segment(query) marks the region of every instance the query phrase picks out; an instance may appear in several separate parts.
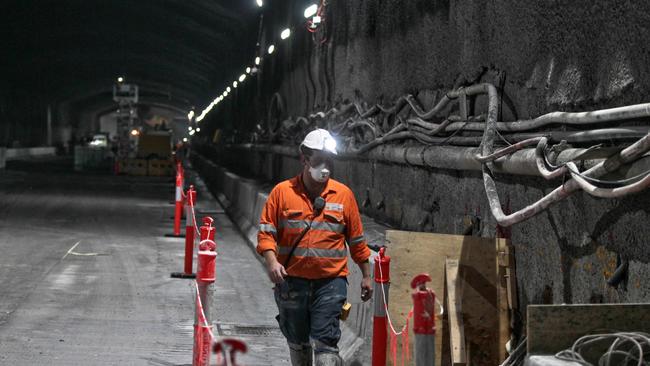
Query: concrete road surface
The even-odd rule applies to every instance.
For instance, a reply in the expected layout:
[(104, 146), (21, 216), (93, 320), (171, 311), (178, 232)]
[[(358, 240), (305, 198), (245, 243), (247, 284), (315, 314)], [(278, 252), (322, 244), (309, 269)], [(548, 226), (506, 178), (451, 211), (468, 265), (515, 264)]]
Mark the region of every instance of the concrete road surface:
[[(171, 178), (113, 176), (101, 174), (73, 173), (71, 161), (57, 159), (13, 163), (0, 173), (0, 365), (191, 365), (194, 306), (194, 288), (191, 280), (171, 279), (169, 273), (182, 270), (184, 240), (163, 237), (172, 230), (172, 212), (173, 184)], [(216, 335), (245, 339), (250, 349), (249, 354), (240, 358), (244, 365), (288, 365), (288, 350), (274, 318), (276, 311), (270, 284), (262, 266), (233, 225), (199, 181), (198, 209), (211, 212), (216, 221), (218, 246), (217, 275), (211, 306)]]

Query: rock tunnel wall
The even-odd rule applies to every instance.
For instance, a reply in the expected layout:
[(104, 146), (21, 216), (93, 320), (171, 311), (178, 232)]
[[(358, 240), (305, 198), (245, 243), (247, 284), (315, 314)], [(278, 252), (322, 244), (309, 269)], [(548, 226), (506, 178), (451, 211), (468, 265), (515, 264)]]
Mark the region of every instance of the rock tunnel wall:
[[(447, 90), (478, 82), (491, 82), (499, 88), (501, 97), (501, 122), (534, 117), (556, 110), (583, 111), (646, 102), (650, 99), (650, 85), (647, 40), (650, 36), (650, 3), (643, 1), (452, 1), (363, 1), (330, 1), (323, 30), (313, 37), (297, 28), (288, 42), (278, 45), (275, 57), (266, 57), (254, 82), (247, 82), (206, 118), (210, 139), (218, 128), (220, 135), (216, 143), (206, 141), (196, 149), (240, 174), (276, 182), (294, 175), (301, 168), (296, 156), (263, 153), (231, 146), (225, 142), (250, 142), (250, 136), (283, 118), (309, 115), (351, 100), (362, 104), (390, 103), (406, 93), (414, 94), (429, 109)], [(541, 303), (634, 302), (650, 301), (650, 252), (647, 248), (650, 229), (650, 190), (621, 199), (597, 199), (580, 191), (544, 212), (499, 234), (510, 235), (515, 246), (519, 293), (522, 304)], [(480, 172), (408, 166), (360, 157), (337, 160), (334, 175), (353, 189), (364, 213), (398, 229), (461, 234), (466, 214), (481, 219), (480, 236), (497, 236), (497, 225), (490, 212)], [(498, 174), (497, 185), (505, 210), (516, 210), (541, 198), (562, 183), (541, 178)], [(304, 9), (303, 1), (272, 1), (266, 14), (260, 47), (268, 46), (272, 32), (278, 32)], [(628, 279), (616, 288), (607, 284), (619, 262), (630, 260)], [(276, 94), (284, 101), (281, 108), (269, 105)], [(479, 98), (473, 101), (471, 109), (480, 110), (484, 102)]]

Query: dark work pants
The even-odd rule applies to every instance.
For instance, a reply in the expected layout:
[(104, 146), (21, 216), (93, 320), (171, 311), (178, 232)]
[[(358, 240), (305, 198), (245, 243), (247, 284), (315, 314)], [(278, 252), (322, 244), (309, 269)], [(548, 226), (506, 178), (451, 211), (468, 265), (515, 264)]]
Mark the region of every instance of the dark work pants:
[(337, 345), (341, 335), (339, 320), (342, 308), (347, 296), (347, 281), (345, 277), (340, 277), (312, 280), (294, 277), (287, 277), (283, 283), (275, 286), (275, 298), (279, 312), (277, 319), (282, 332), (291, 346), (309, 346), (311, 337), (316, 345), (314, 352), (338, 352)]

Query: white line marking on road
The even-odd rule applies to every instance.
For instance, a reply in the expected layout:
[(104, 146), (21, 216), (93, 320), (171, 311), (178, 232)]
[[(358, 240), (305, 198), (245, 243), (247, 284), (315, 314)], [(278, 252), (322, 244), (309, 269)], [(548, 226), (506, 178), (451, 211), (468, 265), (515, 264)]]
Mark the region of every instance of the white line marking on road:
[(68, 255), (72, 253), (72, 252), (80, 243), (80, 241), (79, 241), (73, 245), (62, 258), (61, 260), (65, 259)]

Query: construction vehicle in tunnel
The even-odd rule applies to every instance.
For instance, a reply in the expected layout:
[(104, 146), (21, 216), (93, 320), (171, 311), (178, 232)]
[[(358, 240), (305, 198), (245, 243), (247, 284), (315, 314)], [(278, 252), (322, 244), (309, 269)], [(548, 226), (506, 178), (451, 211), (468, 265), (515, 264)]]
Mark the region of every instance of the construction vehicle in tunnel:
[(167, 131), (146, 131), (134, 136), (136, 142), (135, 157), (130, 157), (122, 158), (118, 161), (120, 174), (134, 175), (139, 176), (171, 176), (174, 172), (174, 167), (172, 159), (172, 149), (171, 132)]

